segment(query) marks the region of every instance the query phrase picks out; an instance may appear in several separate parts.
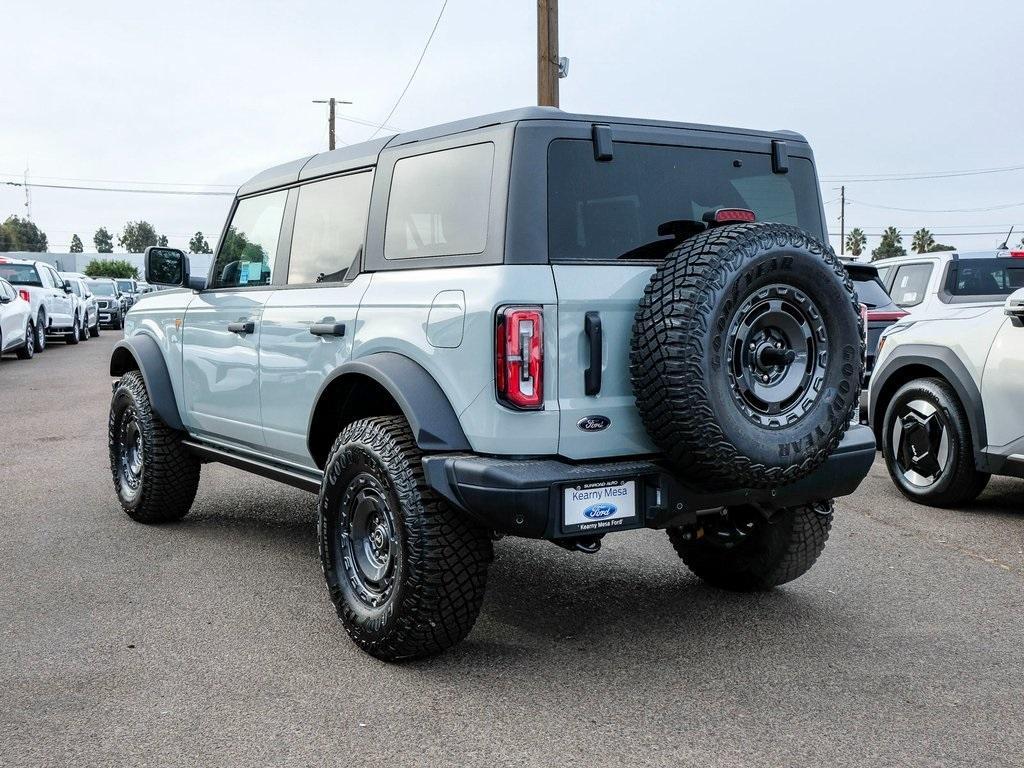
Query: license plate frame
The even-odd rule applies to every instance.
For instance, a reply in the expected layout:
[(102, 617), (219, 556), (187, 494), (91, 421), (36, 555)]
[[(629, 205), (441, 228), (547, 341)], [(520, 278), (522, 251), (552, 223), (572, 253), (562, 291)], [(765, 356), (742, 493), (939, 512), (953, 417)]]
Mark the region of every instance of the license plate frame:
[(624, 477), (562, 485), (560, 489), (559, 513), (562, 533), (597, 534), (617, 530), (633, 529), (641, 526), (640, 508), (641, 484), (637, 477)]

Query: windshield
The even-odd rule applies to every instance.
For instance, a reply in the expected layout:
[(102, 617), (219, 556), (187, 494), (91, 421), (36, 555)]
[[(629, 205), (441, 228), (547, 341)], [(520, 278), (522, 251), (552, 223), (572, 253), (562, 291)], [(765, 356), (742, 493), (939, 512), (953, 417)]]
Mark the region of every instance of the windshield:
[(116, 280), (119, 289), (123, 292), (132, 292), (134, 288), (131, 280)]
[(0, 276), (15, 285), (42, 286), (41, 279), (35, 266), (31, 264), (0, 264)]
[(1011, 258), (989, 258), (987, 259), (963, 259), (951, 263), (945, 286), (946, 292), (954, 296), (997, 297), (1005, 297), (1024, 286), (1024, 261)]
[(591, 141), (562, 139), (551, 142), (548, 158), (548, 206), (549, 254), (551, 261), (614, 260), (623, 255), (660, 260), (677, 241), (673, 236), (661, 237), (657, 229), (692, 232), (703, 230), (702, 215), (721, 207), (752, 209), (759, 221), (773, 221), (795, 225), (824, 240), (817, 182), (811, 161), (791, 156), (789, 173), (773, 174), (770, 154), (699, 148), (615, 142), (613, 161), (596, 161)]
[(93, 294), (100, 296), (111, 297), (115, 295), (114, 287), (112, 283), (104, 282), (96, 282), (88, 284)]

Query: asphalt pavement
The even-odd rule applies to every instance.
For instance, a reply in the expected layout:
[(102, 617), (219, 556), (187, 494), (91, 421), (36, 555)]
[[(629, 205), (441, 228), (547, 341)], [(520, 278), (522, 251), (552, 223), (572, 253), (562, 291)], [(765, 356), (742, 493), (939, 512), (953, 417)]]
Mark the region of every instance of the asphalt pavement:
[(923, 766), (1024, 765), (1024, 482), (996, 479), (972, 508), (950, 512), (911, 505), (897, 493), (879, 460), (858, 494), (839, 501), (829, 545), (811, 573), (766, 595), (737, 595), (705, 587), (687, 572), (660, 531), (611, 534), (598, 555), (570, 553), (544, 542), (498, 541), (484, 609), (469, 639), (441, 658), (392, 666), (365, 656), (348, 641), (328, 600), (315, 547), (315, 497), (223, 466), (206, 465), (194, 509), (181, 524), (153, 528), (134, 523), (119, 510), (108, 469), (106, 427), (111, 383), (106, 364), (119, 333), (108, 333), (72, 348), (57, 342), (33, 361), (0, 360), (0, 766), (564, 766)]

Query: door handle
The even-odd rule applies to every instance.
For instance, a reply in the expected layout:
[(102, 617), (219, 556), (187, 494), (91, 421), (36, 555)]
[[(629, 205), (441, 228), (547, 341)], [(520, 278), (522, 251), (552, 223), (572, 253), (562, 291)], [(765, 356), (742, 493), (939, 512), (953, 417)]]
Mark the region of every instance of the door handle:
[(230, 332), (240, 334), (252, 334), (255, 329), (255, 323), (252, 319), (245, 321), (233, 322), (228, 324), (227, 328)]
[(317, 336), (328, 336), (343, 337), (345, 334), (345, 323), (321, 322), (312, 324), (309, 328), (310, 333)]
[(602, 367), (603, 341), (601, 321), (599, 311), (588, 311), (585, 316), (585, 331), (589, 344), (589, 366), (584, 373), (585, 394), (589, 396), (596, 395), (600, 392), (602, 380)]

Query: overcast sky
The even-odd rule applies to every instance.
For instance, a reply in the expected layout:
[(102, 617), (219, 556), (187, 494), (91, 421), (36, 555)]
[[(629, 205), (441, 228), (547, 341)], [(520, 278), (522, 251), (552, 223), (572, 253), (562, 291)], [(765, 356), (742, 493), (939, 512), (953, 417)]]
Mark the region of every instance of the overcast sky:
[[(342, 0), (213, 2), (36, 1), (4, 4), (3, 42), (0, 46), (0, 181), (16, 180), (27, 165), (36, 182), (90, 184), (94, 180), (237, 185), (264, 167), (326, 148), (326, 108), (310, 100), (332, 96), (355, 102), (338, 113), (381, 122), (409, 77), (442, 1), (346, 2)], [(654, 2), (619, 0), (560, 0), (560, 48), (571, 60), (570, 77), (560, 83), (563, 110), (773, 129), (789, 128), (807, 135), (815, 151), (826, 202), (839, 197), (837, 177), (1024, 166), (1024, 86), (1018, 55), (1024, 23), (1024, 3), (1005, 0), (834, 3), (817, 1)], [(536, 4), (528, 0), (451, 0), (415, 80), (390, 122), (407, 129), (536, 102)], [(874, 233), (893, 223), (908, 236), (921, 225), (937, 233), (1024, 230), (1024, 171), (915, 181), (847, 183), (847, 223)], [(65, 251), (75, 231), (92, 251), (92, 234), (101, 224), (116, 234), (127, 220), (148, 219), (178, 247), (198, 228), (214, 240), (223, 223), (230, 197), (193, 197), (37, 189), (32, 191), (32, 218), (49, 235), (50, 251)], [(0, 216), (24, 213), (24, 190), (0, 184)], [(939, 239), (963, 248), (996, 247), (1003, 237), (942, 235)], [(339, 121), (338, 139), (351, 143), (366, 139), (373, 129)], [(975, 212), (901, 212), (880, 207), (920, 209), (995, 209)], [(837, 202), (826, 205), (832, 231), (839, 232)]]

